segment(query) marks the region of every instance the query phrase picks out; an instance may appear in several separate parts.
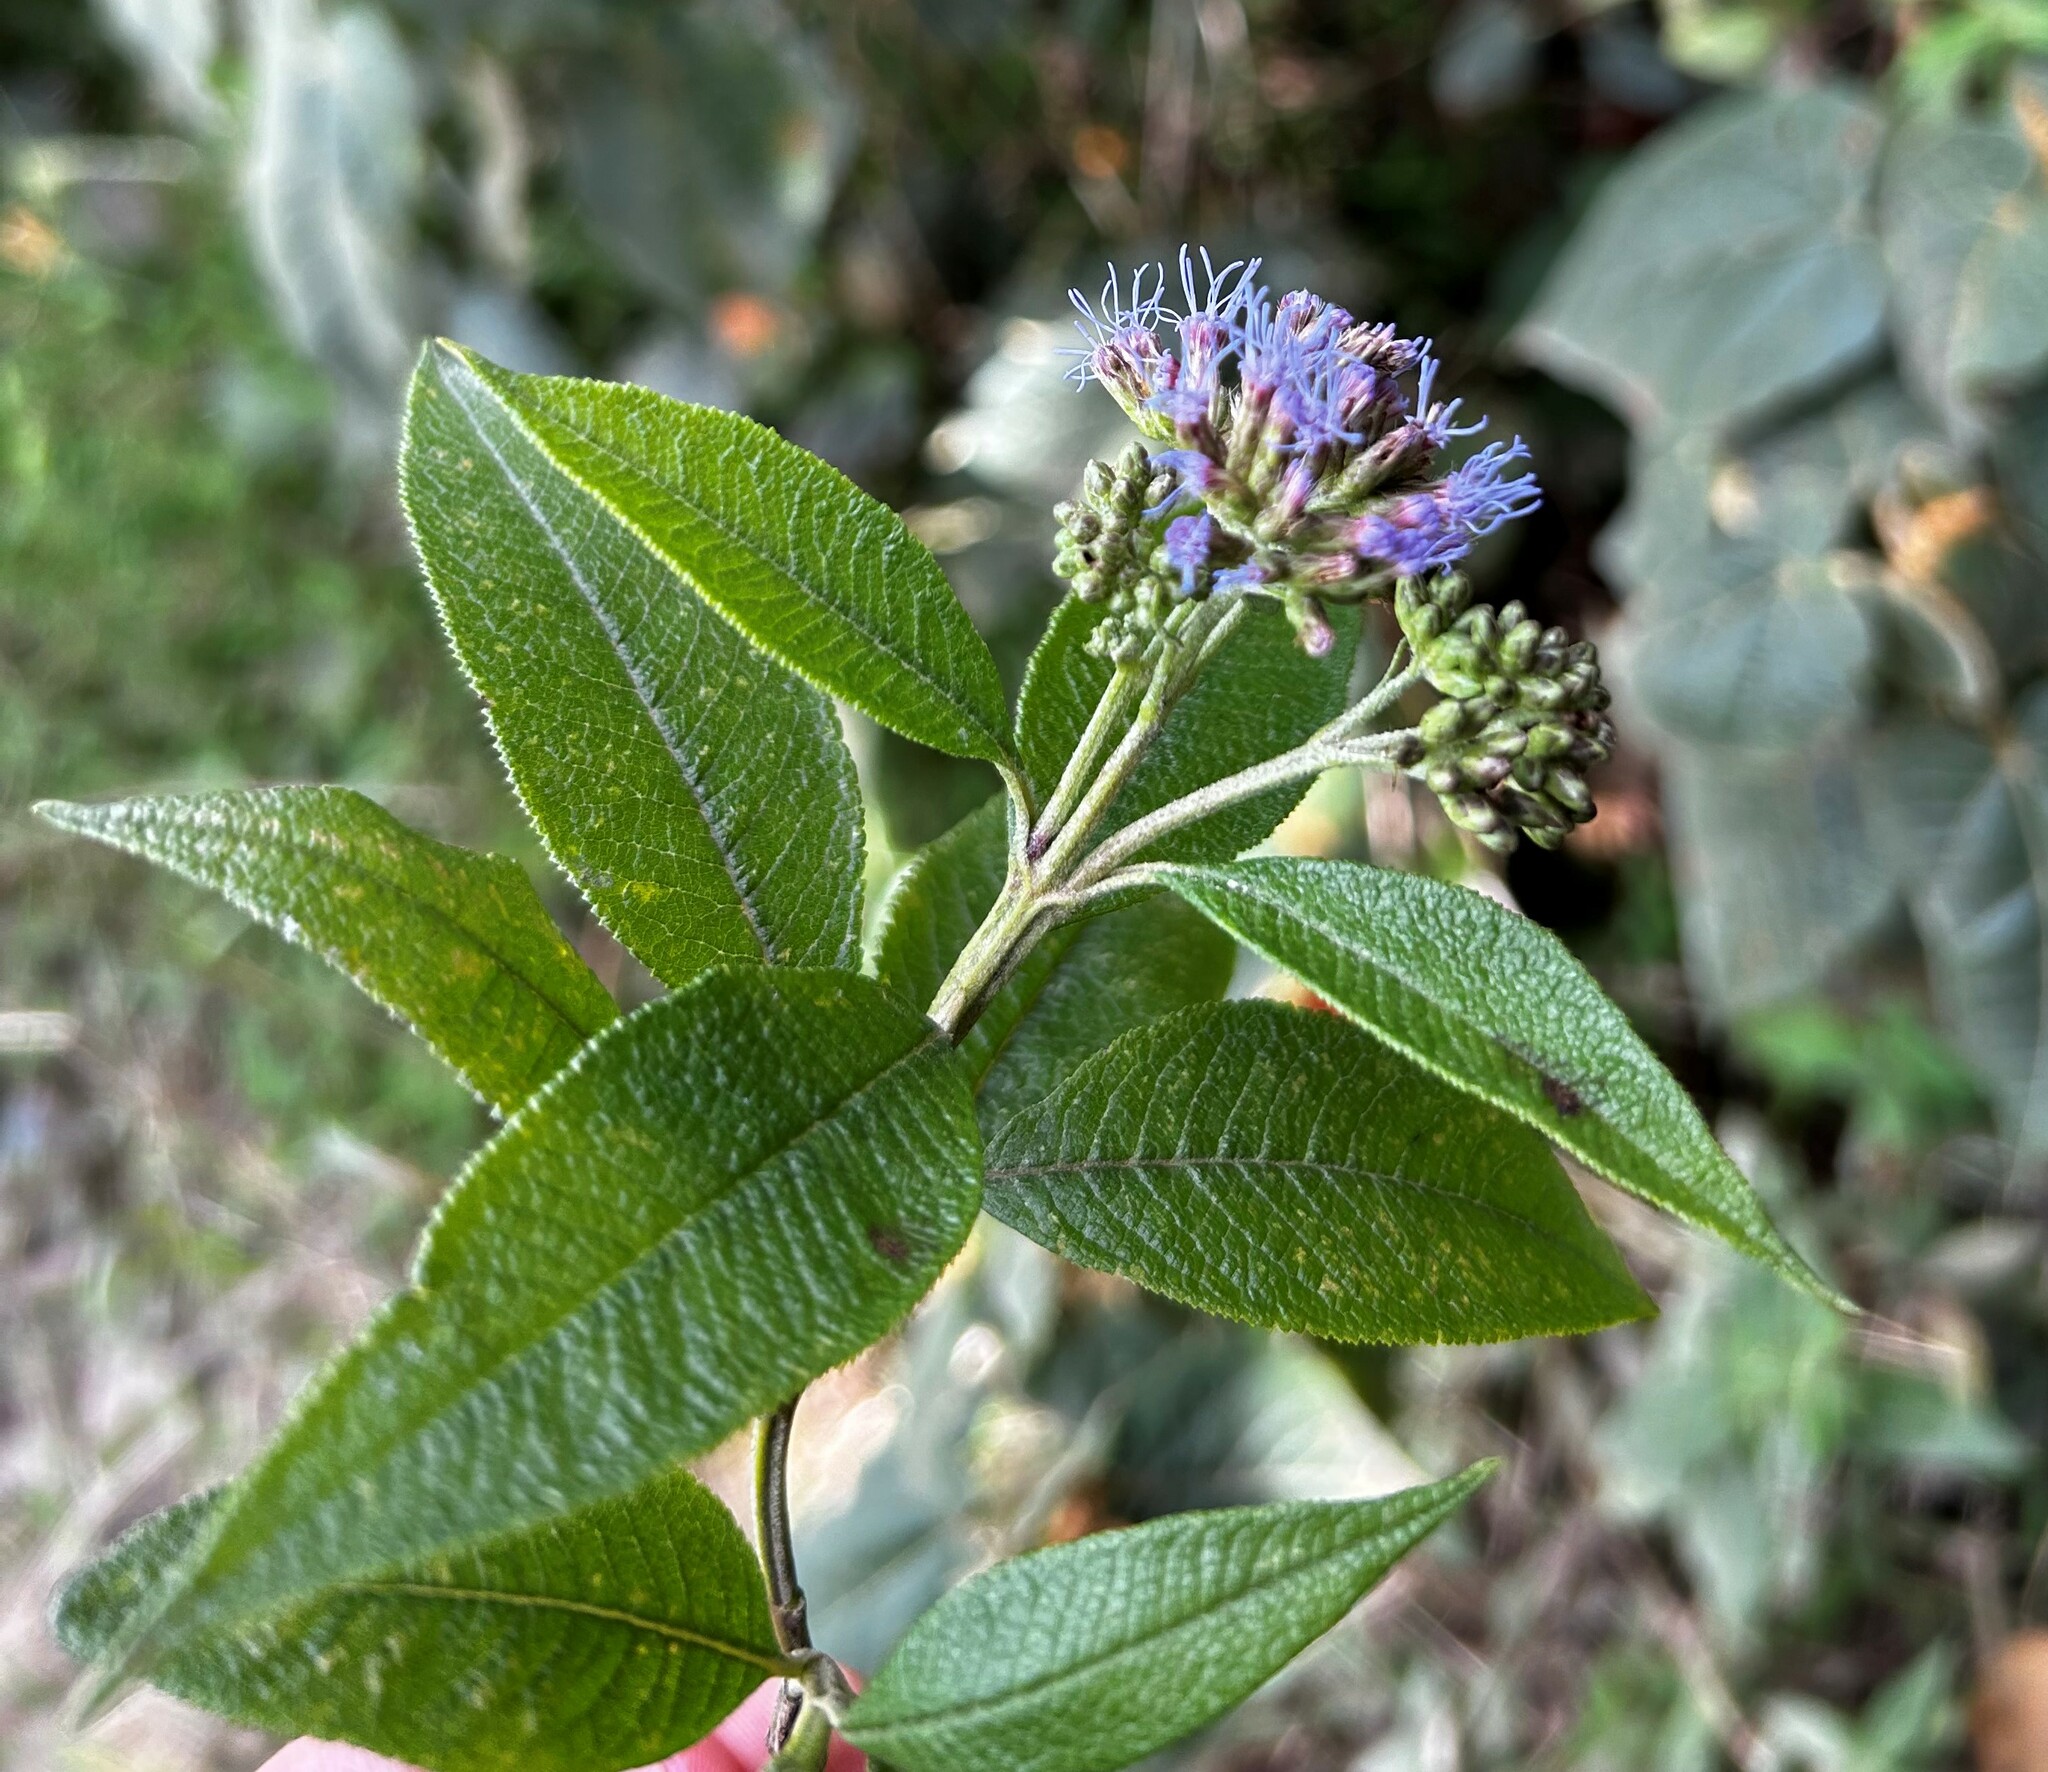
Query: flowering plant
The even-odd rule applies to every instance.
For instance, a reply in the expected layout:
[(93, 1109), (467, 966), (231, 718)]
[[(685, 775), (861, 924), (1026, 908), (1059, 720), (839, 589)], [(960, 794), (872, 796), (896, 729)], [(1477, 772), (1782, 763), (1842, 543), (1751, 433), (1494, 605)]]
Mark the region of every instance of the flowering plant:
[[(1465, 437), (1426, 346), (1208, 260), (1169, 314), (1160, 273), (1087, 314), (1081, 372), (1115, 394), (1142, 437), (1060, 509), (1057, 569), (1070, 581), (1011, 712), (989, 655), (930, 555), (897, 518), (821, 462), (743, 418), (622, 387), (510, 374), (451, 344), (426, 350), (409, 401), (402, 490), (430, 588), (522, 803), (555, 861), (668, 994), (623, 1017), (511, 862), (440, 845), (353, 792), (315, 786), (43, 809), (54, 822), (174, 866), (328, 957), (414, 1027), (504, 1119), (434, 1212), (409, 1284), (314, 1382), (248, 1470), (143, 1522), (61, 1590), (55, 1622), (102, 1695), (135, 1675), (254, 1725), (346, 1738), (434, 1769), (630, 1767), (702, 1738), (764, 1674), (788, 1680), (776, 1765), (818, 1768), (835, 1732), (902, 1772), (1123, 1767), (1227, 1710), (1329, 1625), (1485, 1479), (1485, 1467), (1373, 1502), (1297, 1502), (1174, 1516), (998, 1563), (918, 1621), (859, 1696), (807, 1627), (783, 1472), (803, 1387), (899, 1324), (971, 1236), (980, 1209), (1075, 1261), (1246, 1323), (1358, 1342), (1476, 1342), (1585, 1331), (1650, 1310), (1550, 1148), (1821, 1292), (1670, 1076), (1558, 942), (1479, 894), (1366, 866), (1252, 854), (1314, 775), (1350, 766), (1416, 773), (1483, 842), (1555, 841), (1592, 811), (1584, 774), (1611, 742), (1591, 648), (1473, 596), (1452, 568), (1473, 540), (1534, 505), (1519, 443), (1446, 460)], [(861, 799), (832, 698), (919, 742), (990, 765), (1003, 791), (904, 868), (864, 949)], [(681, 1465), (756, 1422), (755, 1544)], [(1239, 942), (1293, 973), (1340, 1013), (1222, 999)], [(1364, 604), (1398, 631), (1378, 685), (1348, 700)]]

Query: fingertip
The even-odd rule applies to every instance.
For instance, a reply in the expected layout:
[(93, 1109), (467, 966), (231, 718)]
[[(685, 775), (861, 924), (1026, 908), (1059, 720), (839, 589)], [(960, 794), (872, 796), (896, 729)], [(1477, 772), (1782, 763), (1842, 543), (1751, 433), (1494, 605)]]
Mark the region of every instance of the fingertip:
[(300, 1737), (288, 1744), (264, 1763), (258, 1772), (412, 1772), (401, 1763), (355, 1746)]

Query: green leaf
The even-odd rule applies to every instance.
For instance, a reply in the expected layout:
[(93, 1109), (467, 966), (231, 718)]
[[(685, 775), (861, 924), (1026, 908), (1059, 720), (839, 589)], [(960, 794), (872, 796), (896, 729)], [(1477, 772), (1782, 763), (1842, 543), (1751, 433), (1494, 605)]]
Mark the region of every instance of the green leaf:
[(989, 1145), (985, 1205), (994, 1216), (1077, 1264), (1123, 1275), (1184, 1303), (1260, 1327), (1391, 1344), (1484, 1342), (1587, 1331), (1650, 1314), (1651, 1306), (1585, 1210), (1542, 1138), (1506, 1115), (1469, 1100), (1343, 1021), (1274, 1003), (1242, 1001), (1196, 1006), (1133, 1031), (1081, 1063), (1049, 1096), (1011, 1119)]
[(400, 1563), (429, 1558), (617, 1494), (717, 1442), (874, 1341), (905, 1315), (963, 1243), (980, 1202), (980, 1145), (962, 1064), (926, 1022), (857, 974), (737, 967), (712, 972), (621, 1022), (591, 1044), (474, 1159), (440, 1205), (416, 1260), (413, 1281), (296, 1404), (287, 1426), (235, 1487), (211, 1540), (151, 1635), (157, 1653)]
[(960, 1585), (920, 1618), (847, 1715), (843, 1731), (856, 1745), (906, 1772), (1110, 1772), (1175, 1740), (1230, 1710), (1332, 1625), (1493, 1473), (1489, 1462), (1446, 1481), (1366, 1502), (1295, 1502), (1175, 1516), (1039, 1551), (1000, 1564)]
[(150, 859), (222, 895), (281, 934), (321, 955), (419, 1033), (479, 1096), (505, 1112), (516, 1107), (616, 1016), (612, 999), (563, 938), (516, 862), (447, 846), (412, 830), (359, 793), (335, 787), (285, 787), (86, 805), (44, 801), (36, 811), (54, 825)]
[(494, 432), (517, 431), (529, 449), (627, 530), (750, 640), (803, 677), (909, 738), (951, 754), (1007, 763), (1007, 706), (995, 663), (928, 549), (887, 509), (827, 464), (742, 415), (678, 402), (647, 390), (580, 380), (516, 375), (446, 342), (430, 347), (422, 366), (435, 383)]
[[(1326, 657), (1314, 660), (1301, 650), (1278, 609), (1257, 605), (1178, 705), (1098, 830), (1103, 837), (1192, 790), (1287, 750), (1343, 711), (1359, 624), (1355, 610), (1332, 610), (1338, 640)], [(1113, 673), (1110, 664), (1085, 652), (1085, 642), (1105, 612), (1072, 596), (1057, 609), (1028, 667), (1018, 708), (1018, 749), (1037, 802), (1048, 799)], [(1238, 804), (1170, 835), (1146, 852), (1147, 858), (1195, 861), (1227, 859), (1266, 840), (1307, 789), (1289, 786)]]
[(2008, 1135), (2027, 1152), (2048, 1149), (2048, 689), (2038, 687), (2025, 696), (1999, 739), (1929, 720), (1904, 721), (1886, 730), (1870, 748), (1866, 763), (1866, 791), (1926, 947), (1937, 1001), (1958, 1045), (1988, 1083)]
[(1628, 158), (1605, 186), (1546, 283), (1519, 337), (1526, 353), (1556, 376), (1607, 399), (1640, 430), (1719, 425), (1783, 404), (1791, 396), (1823, 385), (1879, 349), (1886, 291), (1866, 206), (1882, 132), (1881, 118), (1865, 99), (1837, 87), (1797, 92), (1729, 96), (1704, 104)]
[(848, 965), (859, 948), (862, 813), (858, 785), (830, 703), (759, 653), (708, 609), (686, 564), (653, 553), (609, 487), (548, 447), (502, 385), (581, 388), (595, 402), (630, 390), (512, 378), (451, 347), (429, 347), (414, 378), (401, 469), (405, 505), (438, 607), (459, 658), (479, 692), (518, 793), (550, 850), (619, 939), (671, 986), (726, 960)]
[(1290, 971), (1370, 1032), (1459, 1088), (1522, 1118), (1605, 1178), (1721, 1238), (1819, 1297), (1837, 1297), (1779, 1236), (1744, 1176), (1721, 1150), (1690, 1099), (1577, 960), (1547, 931), (1479, 894), (1424, 878), (1343, 862), (1255, 857), (1225, 867), (1161, 867), (1157, 877), (1239, 939)]
[[(152, 1670), (153, 1681), (173, 1695), (254, 1728), (347, 1741), (436, 1772), (599, 1772), (645, 1765), (701, 1739), (780, 1663), (761, 1574), (750, 1547), (723, 1506), (684, 1471), (666, 1471), (621, 1497), (324, 1590), (260, 1620), (183, 1643)], [(192, 1548), (230, 1491), (199, 1493), (143, 1521), (62, 1588), (52, 1610), (58, 1640), (79, 1661), (95, 1661), (123, 1636), (132, 1615)]]
[[(1060, 926), (1044, 936), (980, 1017), (959, 1048), (978, 1089), (981, 1125), (991, 1133), (1016, 1109), (1044, 1095), (1074, 1063), (1144, 1020), (1223, 995), (1233, 970), (1235, 945), (1204, 919), (1170, 897), (1156, 896), (1107, 916)], [(991, 908), (1004, 882), (1007, 862), (1007, 804), (999, 795), (914, 856), (891, 887), (878, 946), (878, 977), (906, 1003), (921, 1007), (932, 1000), (955, 958)]]

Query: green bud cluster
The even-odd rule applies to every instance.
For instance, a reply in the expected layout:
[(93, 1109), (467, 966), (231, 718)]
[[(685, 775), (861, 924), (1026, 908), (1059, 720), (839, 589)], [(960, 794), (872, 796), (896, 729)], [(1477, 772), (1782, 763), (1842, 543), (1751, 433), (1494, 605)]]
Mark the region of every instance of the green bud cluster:
[(1538, 623), (1516, 602), (1499, 609), (1473, 604), (1471, 586), (1460, 574), (1446, 573), (1431, 579), (1404, 579), (1396, 590), (1395, 611), (1423, 675), (1445, 698), (1426, 712), (1399, 763), (1436, 793), (1452, 821), (1496, 850), (1511, 850), (1520, 834), (1549, 849), (1595, 812), (1585, 773), (1611, 755), (1614, 736), (1594, 645)]
[(1174, 604), (1175, 575), (1158, 555), (1167, 521), (1159, 509), (1169, 501), (1175, 484), (1172, 474), (1155, 466), (1142, 443), (1133, 442), (1113, 464), (1092, 460), (1084, 472), (1078, 499), (1057, 504), (1054, 513), (1058, 526), (1053, 569), (1083, 601), (1104, 606), (1108, 615), (1090, 637), (1089, 651), (1117, 662), (1135, 661)]

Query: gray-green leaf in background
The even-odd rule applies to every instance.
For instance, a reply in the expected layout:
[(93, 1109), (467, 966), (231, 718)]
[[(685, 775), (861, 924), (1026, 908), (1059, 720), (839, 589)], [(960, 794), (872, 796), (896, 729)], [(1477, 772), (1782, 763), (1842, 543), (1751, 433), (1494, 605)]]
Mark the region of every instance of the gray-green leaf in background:
[(512, 860), (447, 846), (412, 830), (363, 795), (337, 787), (279, 787), (90, 805), (44, 802), (36, 810), (53, 824), (155, 861), (210, 889), (348, 974), (372, 997), (414, 1028), (478, 1095), (504, 1112), (516, 1107), (617, 1015), (612, 999), (554, 925), (524, 871)]
[(1542, 1137), (1506, 1114), (1470, 1100), (1350, 1024), (1327, 1014), (1247, 1001), (1201, 1005), (1144, 1025), (1080, 1063), (1049, 1096), (1013, 1116), (989, 1145), (984, 1202), (994, 1216), (1078, 1264), (1123, 1275), (1181, 1302), (1257, 1326), (1391, 1344), (1467, 1343), (1584, 1332), (1650, 1314), (1651, 1306), (1585, 1210)]
[[(1059, 926), (1042, 938), (971, 1029), (959, 1048), (976, 1083), (982, 1125), (992, 1133), (1016, 1108), (1041, 1096), (1077, 1061), (1143, 1020), (1222, 995), (1231, 978), (1235, 949), (1230, 939), (1174, 898), (1161, 896), (1098, 918)], [(907, 1004), (921, 1008), (932, 1000), (959, 952), (994, 903), (1004, 881), (1007, 861), (1007, 801), (999, 795), (917, 853), (891, 886), (878, 945), (877, 976)]]
[(581, 380), (517, 375), (443, 343), (429, 348), (427, 366), (452, 397), (517, 429), (554, 470), (580, 487), (740, 632), (801, 676), (905, 736), (950, 754), (1003, 763), (1009, 758), (1007, 703), (994, 661), (931, 553), (893, 513), (827, 464), (743, 415), (679, 402), (647, 390)]
[(1831, 1302), (1836, 1296), (1780, 1237), (1747, 1180), (1717, 1144), (1694, 1104), (1576, 958), (1548, 931), (1473, 891), (1416, 876), (1344, 862), (1268, 857), (1209, 867), (1160, 867), (1156, 876), (1240, 940), (1294, 974), (1369, 1031), (1462, 1090), (1524, 1119), (1603, 1177), (1721, 1238)]
[(1826, 558), (1781, 558), (1765, 544), (1725, 542), (1700, 550), (1683, 580), (1632, 601), (1624, 651), (1628, 679), (1646, 712), (1669, 733), (1694, 743), (1738, 747), (1783, 747), (1801, 744), (1856, 717), (1866, 698), (1876, 649), (1869, 622)]
[[(434, 1772), (604, 1772), (649, 1764), (704, 1737), (780, 1662), (759, 1564), (727, 1510), (686, 1472), (664, 1472), (632, 1491), (540, 1523), (326, 1589), (264, 1620), (182, 1644), (152, 1669), (153, 1682), (172, 1695), (254, 1728), (350, 1742)], [(53, 1605), (54, 1629), (65, 1650), (84, 1663), (99, 1659), (123, 1636), (130, 1617), (189, 1550), (230, 1491), (212, 1489), (146, 1518), (63, 1586)]]
[[(406, 506), (438, 608), (530, 816), (554, 855), (618, 938), (667, 984), (680, 985), (708, 966), (731, 960), (847, 965), (859, 949), (862, 813), (854, 770), (828, 699), (758, 652), (699, 599), (699, 583), (649, 549), (604, 485), (544, 446), (505, 389), (526, 384), (451, 346), (429, 346), (414, 379), (400, 473)], [(629, 392), (592, 386), (592, 399)]]
[(2026, 187), (2040, 175), (2013, 113), (2002, 104), (1985, 115), (1957, 115), (1931, 108), (1901, 122), (1886, 160), (1879, 201), (1883, 255), (1891, 285), (1894, 325), (1904, 369), (1923, 400), (1966, 433), (1977, 423), (1970, 411), (1975, 376), (2011, 374), (2014, 356), (2039, 361), (2038, 310), (2014, 310), (2010, 300), (2023, 292), (1990, 287), (1989, 278), (1999, 275), (2000, 235), (2019, 239), (2031, 232)]
[(1703, 104), (1630, 157), (1599, 193), (1518, 334), (1523, 351), (1549, 371), (1608, 400), (1640, 430), (1720, 425), (1764, 411), (1831, 380), (1875, 353), (1881, 344), (1886, 290), (1867, 202), (1882, 136), (1882, 119), (1870, 104), (1839, 87), (1734, 95)]
[[(1277, 608), (1256, 606), (1176, 708), (1098, 830), (1101, 837), (1205, 784), (1265, 760), (1297, 744), (1342, 711), (1357, 646), (1357, 612), (1332, 610), (1338, 640), (1327, 656), (1316, 660), (1303, 652)], [(1083, 645), (1104, 611), (1072, 596), (1056, 610), (1027, 670), (1018, 707), (1016, 743), (1038, 803), (1049, 797), (1113, 673), (1108, 662), (1089, 655)], [(1170, 835), (1146, 853), (1153, 858), (1194, 861), (1227, 859), (1264, 841), (1307, 790), (1292, 786), (1247, 800)]]
[(623, 1491), (714, 1444), (871, 1343), (905, 1315), (963, 1243), (979, 1206), (981, 1149), (963, 1064), (923, 1019), (854, 973), (748, 967), (716, 970), (621, 1022), (588, 1046), (478, 1154), (438, 1207), (405, 1290), (299, 1400), (281, 1433), (243, 1476), (175, 1593), (137, 1618), (149, 1641), (120, 1645), (114, 1666), (141, 1672), (194, 1635), (261, 1621), (330, 1587), (528, 1526)]
[(1730, 751), (1673, 745), (1661, 759), (1663, 795), (1689, 979), (1709, 1012), (1721, 1018), (1811, 989), (1891, 912), (1896, 902), (1894, 870), (1873, 832), (1857, 779), (1867, 735), (1859, 728), (1786, 752)]
[(2007, 1133), (2024, 1151), (2048, 1149), (2048, 911), (2042, 897), (2048, 886), (2048, 688), (2037, 687), (2020, 703), (2008, 727), (1993, 737), (1931, 720), (1902, 721), (1874, 739), (1866, 756), (1865, 783), (1874, 821), (1886, 839), (1928, 955), (1936, 995), (1955, 1040), (1988, 1081)]
[(843, 1731), (858, 1747), (903, 1772), (1111, 1772), (1191, 1732), (1232, 1708), (1331, 1626), (1492, 1474), (1493, 1464), (1480, 1464), (1446, 1481), (1368, 1502), (1299, 1502), (1179, 1515), (1045, 1549), (998, 1564), (952, 1591), (916, 1623), (849, 1712)]

